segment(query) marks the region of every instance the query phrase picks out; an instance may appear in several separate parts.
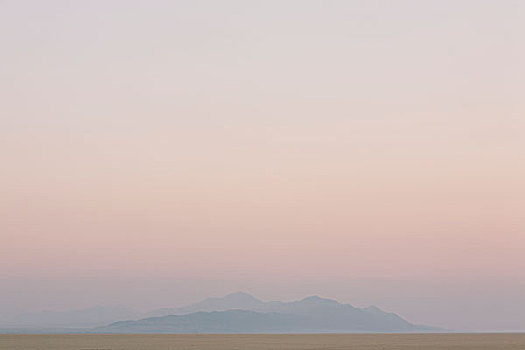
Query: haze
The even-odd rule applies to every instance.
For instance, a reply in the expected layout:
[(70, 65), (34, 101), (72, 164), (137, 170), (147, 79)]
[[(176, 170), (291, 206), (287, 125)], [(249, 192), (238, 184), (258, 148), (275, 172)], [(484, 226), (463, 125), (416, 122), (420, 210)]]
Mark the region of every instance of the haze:
[(242, 289), (266, 299), (295, 299), (315, 293), (359, 306), (374, 305), (399, 314), (412, 322), (461, 330), (525, 330), (525, 65), (525, 1), (126, 1), (0, 1), (0, 304), (34, 310), (79, 308), (99, 304), (124, 304), (138, 308), (171, 307)]

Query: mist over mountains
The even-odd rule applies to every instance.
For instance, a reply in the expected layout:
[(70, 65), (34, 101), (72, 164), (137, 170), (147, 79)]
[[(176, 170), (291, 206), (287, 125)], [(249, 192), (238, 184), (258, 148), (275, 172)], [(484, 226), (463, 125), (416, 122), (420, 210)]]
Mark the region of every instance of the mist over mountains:
[(269, 303), (281, 303), (279, 302), (264, 302), (247, 293), (239, 292), (235, 292), (222, 297), (213, 297), (205, 299), (197, 303), (178, 308), (163, 308), (154, 310), (147, 315), (152, 316), (181, 315), (197, 312), (224, 311), (233, 309), (252, 310), (254, 311), (259, 310)]
[(440, 331), (436, 328), (415, 325), (405, 320), (396, 314), (385, 312), (376, 307), (358, 308), (329, 299), (313, 296), (294, 302), (262, 301), (247, 293), (237, 292), (218, 298), (208, 298), (200, 302), (179, 308), (162, 308), (143, 313), (124, 307), (96, 307), (87, 309), (58, 312), (49, 311), (34, 313), (17, 313), (11, 309), (8, 313), (0, 311), (0, 327), (7, 333), (10, 329), (19, 332), (37, 331), (42, 332), (68, 332), (111, 333), (311, 333), (384, 332), (415, 332)]
[(163, 316), (152, 317), (133, 321), (123, 321), (114, 323), (96, 330), (101, 332), (116, 333), (334, 333), (357, 332), (420, 332), (432, 330), (431, 328), (413, 325), (395, 314), (384, 312), (376, 307), (358, 308), (329, 299), (313, 296), (292, 302), (282, 302), (278, 301), (264, 302), (248, 294), (242, 293), (234, 293), (222, 298), (211, 298), (184, 308), (156, 310), (152, 313)]

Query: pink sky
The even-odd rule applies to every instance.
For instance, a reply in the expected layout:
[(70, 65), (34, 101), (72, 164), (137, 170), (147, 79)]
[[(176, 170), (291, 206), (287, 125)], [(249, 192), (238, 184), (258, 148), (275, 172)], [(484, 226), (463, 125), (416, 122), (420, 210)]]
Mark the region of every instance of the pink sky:
[[(525, 329), (525, 253), (525, 82), (524, 5), (513, 1), (431, 1), (369, 2), (365, 1), (211, 2), (173, 2), (95, 1), (83, 4), (60, 1), (0, 1), (0, 96), (0, 240), (0, 300), (36, 308), (60, 308), (126, 302), (138, 307), (174, 306), (206, 296), (242, 289), (268, 299), (320, 294), (357, 304), (374, 304), (408, 316), (412, 321), (456, 328)], [(483, 310), (493, 313), (492, 324), (479, 319)], [(37, 296), (39, 287), (49, 291), (49, 297)], [(468, 304), (471, 317), (456, 308)], [(85, 293), (73, 292), (75, 285), (85, 287)]]

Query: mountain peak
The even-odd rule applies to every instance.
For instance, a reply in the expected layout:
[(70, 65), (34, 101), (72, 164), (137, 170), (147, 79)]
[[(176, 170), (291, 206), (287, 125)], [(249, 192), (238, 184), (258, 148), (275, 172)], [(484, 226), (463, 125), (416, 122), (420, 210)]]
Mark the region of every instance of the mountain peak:
[(365, 308), (365, 310), (373, 312), (383, 312), (382, 310), (375, 306), (371, 305), (371, 306)]
[(323, 298), (319, 296), (316, 295), (312, 296), (306, 297), (299, 301), (299, 302), (304, 303), (322, 303), (339, 304), (338, 302), (332, 299), (324, 298)]

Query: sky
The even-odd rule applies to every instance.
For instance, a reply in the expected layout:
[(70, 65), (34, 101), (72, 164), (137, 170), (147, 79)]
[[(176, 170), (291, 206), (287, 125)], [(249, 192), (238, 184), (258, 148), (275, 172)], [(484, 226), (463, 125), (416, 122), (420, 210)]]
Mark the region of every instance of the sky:
[(374, 305), (395, 312), (413, 322), (461, 330), (525, 330), (525, 28), (525, 2), (516, 0), (281, 1), (25, 1), (3, 0), (0, 9), (0, 303), (32, 310), (81, 308), (96, 305), (124, 304), (141, 309), (175, 306), (242, 289), (266, 300), (290, 300), (316, 294), (360, 306)]

